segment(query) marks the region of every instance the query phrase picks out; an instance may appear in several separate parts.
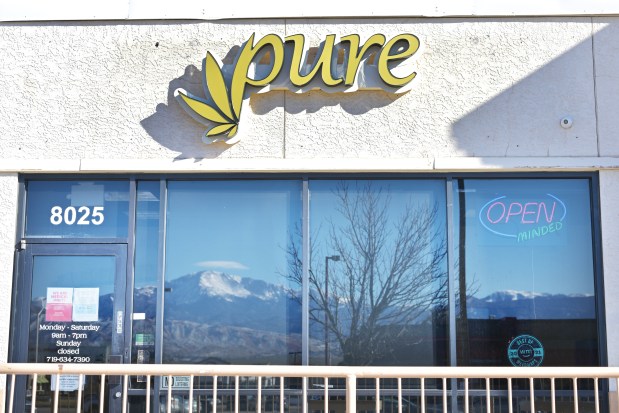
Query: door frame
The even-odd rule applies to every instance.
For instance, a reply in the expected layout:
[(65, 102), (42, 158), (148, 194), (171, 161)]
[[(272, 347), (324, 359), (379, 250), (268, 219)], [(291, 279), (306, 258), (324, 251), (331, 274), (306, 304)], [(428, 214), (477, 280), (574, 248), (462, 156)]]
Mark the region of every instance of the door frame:
[[(106, 363), (130, 363), (129, 357), (131, 332), (130, 311), (132, 302), (127, 300), (132, 290), (133, 282), (128, 270), (128, 243), (124, 242), (109, 242), (113, 240), (83, 240), (75, 241), (64, 240), (60, 242), (54, 239), (46, 240), (27, 241), (23, 239), (19, 253), (19, 266), (13, 298), (13, 333), (11, 339), (11, 362), (28, 362), (30, 323), (30, 312), (33, 276), (33, 265), (35, 256), (115, 256), (113, 324), (111, 343), (111, 356), (121, 356), (106, 360)], [(122, 390), (121, 380), (113, 380), (108, 386), (109, 397), (105, 403), (110, 407), (109, 412), (121, 411), (122, 397), (113, 397), (117, 392)], [(16, 403), (26, 403), (26, 377), (16, 379), (15, 385)], [(122, 326), (117, 325), (119, 311), (121, 315)]]

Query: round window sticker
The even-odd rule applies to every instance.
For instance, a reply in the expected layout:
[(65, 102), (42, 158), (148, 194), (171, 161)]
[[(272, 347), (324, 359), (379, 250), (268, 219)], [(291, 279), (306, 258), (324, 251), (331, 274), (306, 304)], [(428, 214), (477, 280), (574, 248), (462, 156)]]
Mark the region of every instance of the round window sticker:
[(520, 335), (511, 341), (508, 347), (508, 358), (512, 365), (518, 367), (533, 367), (540, 366), (542, 363), (544, 355), (544, 351), (543, 346), (539, 340), (533, 336), (529, 335)]

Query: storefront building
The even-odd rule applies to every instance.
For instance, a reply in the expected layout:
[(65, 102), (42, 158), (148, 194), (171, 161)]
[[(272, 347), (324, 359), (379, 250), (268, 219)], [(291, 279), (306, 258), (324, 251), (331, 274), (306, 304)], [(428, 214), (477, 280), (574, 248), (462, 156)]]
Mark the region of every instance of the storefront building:
[[(318, 3), (304, 11), (235, 5), (205, 11), (196, 5), (150, 9), (141, 5), (76, 7), (66, 11), (31, 5), (11, 6), (0, 12), (0, 84), (4, 91), (0, 113), (0, 362), (79, 363), (377, 366), (618, 366), (619, 276), (619, 145), (615, 125), (619, 112), (619, 10), (601, 2), (579, 11), (567, 5), (548, 11), (531, 6), (497, 9), (447, 5), (425, 10), (348, 11), (337, 4), (321, 14)], [(33, 382), (25, 380), (16, 384), (16, 411), (26, 411)], [(138, 412), (145, 385), (139, 376), (131, 380), (130, 410)], [(38, 381), (41, 407), (54, 389), (47, 378)], [(70, 405), (77, 383), (66, 381), (60, 391)], [(156, 382), (154, 407), (164, 403), (166, 384)], [(99, 402), (85, 391), (81, 406), (98, 410)], [(247, 397), (241, 411), (255, 411)]]

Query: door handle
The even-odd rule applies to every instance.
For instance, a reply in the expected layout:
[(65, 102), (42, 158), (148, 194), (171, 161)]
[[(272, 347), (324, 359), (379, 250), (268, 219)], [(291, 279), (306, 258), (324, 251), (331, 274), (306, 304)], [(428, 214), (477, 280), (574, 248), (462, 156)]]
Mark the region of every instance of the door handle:
[(108, 355), (107, 358), (107, 363), (110, 364), (122, 364), (123, 362), (123, 356), (121, 355)]

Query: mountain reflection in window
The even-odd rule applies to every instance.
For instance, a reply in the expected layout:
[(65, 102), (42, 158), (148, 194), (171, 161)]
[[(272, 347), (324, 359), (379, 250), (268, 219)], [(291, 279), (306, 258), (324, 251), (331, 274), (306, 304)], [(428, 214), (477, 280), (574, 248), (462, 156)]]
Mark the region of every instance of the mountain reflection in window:
[(460, 180), (456, 196), (458, 217), (456, 221), (460, 285), (466, 285), (466, 293), (460, 292), (457, 313), (458, 365), (509, 365), (507, 347), (513, 338), (523, 334), (535, 336), (544, 345), (544, 366), (599, 366), (593, 256), (589, 179), (521, 179), (493, 180)]
[(287, 252), (293, 244), (299, 244), (298, 229), (301, 224), (301, 181), (169, 181), (168, 196), (166, 254), (166, 291), (164, 297), (164, 320), (163, 363), (243, 364), (301, 364), (301, 322), (300, 289), (292, 288), (283, 274), (287, 267)]
[[(309, 279), (310, 301), (310, 363), (333, 365), (444, 365), (448, 363), (446, 234), (444, 182), (428, 180), (361, 180), (321, 181), (310, 181), (311, 202), (310, 207), (311, 259)], [(300, 284), (300, 262), (298, 251), (291, 251), (297, 266), (288, 273), (291, 280)]]

